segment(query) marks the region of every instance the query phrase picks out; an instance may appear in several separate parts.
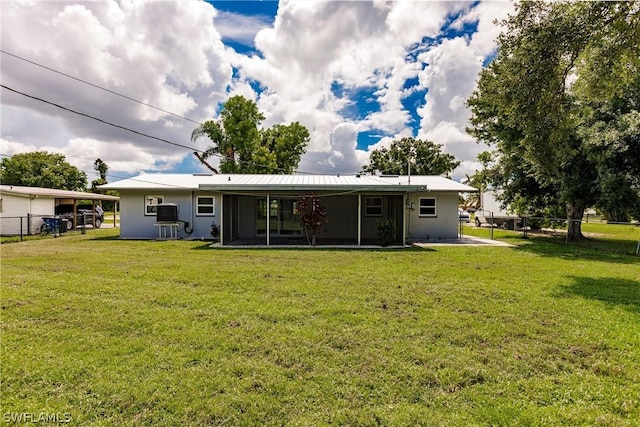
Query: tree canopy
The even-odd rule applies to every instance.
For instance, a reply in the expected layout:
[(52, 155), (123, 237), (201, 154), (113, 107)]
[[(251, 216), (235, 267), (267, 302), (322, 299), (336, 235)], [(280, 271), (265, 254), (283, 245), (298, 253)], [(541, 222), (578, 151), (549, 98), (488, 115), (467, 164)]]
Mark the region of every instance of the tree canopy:
[(85, 191), (87, 184), (87, 177), (85, 173), (67, 162), (65, 156), (61, 154), (40, 151), (35, 152), (16, 154), (0, 161), (0, 182), (5, 185), (13, 185), (59, 189), (77, 191)]
[(91, 192), (96, 193), (100, 193), (97, 187), (101, 185), (107, 184), (107, 176), (109, 168), (107, 164), (99, 158), (94, 161), (94, 170), (98, 173), (99, 177), (91, 182)]
[(472, 114), (470, 133), (478, 139), (495, 147), (496, 163), (491, 175), (494, 185), (503, 188), (504, 202), (531, 211), (540, 211), (551, 206), (564, 206), (569, 226), (568, 239), (582, 238), (580, 223), (585, 208), (609, 203), (628, 211), (638, 204), (640, 189), (638, 178), (640, 159), (638, 108), (640, 104), (640, 70), (638, 2), (522, 2), (517, 7), (517, 12), (503, 23), (505, 30), (498, 39), (499, 53), (492, 63), (482, 71), (477, 89), (468, 101)]
[(204, 136), (209, 137), (214, 144), (198, 157), (202, 161), (212, 156), (221, 156), (220, 169), (221, 173), (246, 173), (289, 174), (295, 171), (309, 141), (309, 131), (297, 121), (288, 125), (278, 124), (266, 129), (260, 129), (259, 126), (264, 119), (264, 115), (260, 113), (255, 102), (240, 96), (233, 96), (224, 104), (220, 114), (220, 119), (216, 121), (208, 121), (194, 130), (192, 134), (192, 141)]
[(370, 164), (363, 166), (363, 172), (374, 174), (378, 173), (394, 175), (408, 175), (410, 165), (410, 173), (417, 175), (449, 175), (461, 163), (452, 155), (441, 151), (442, 146), (429, 141), (407, 137), (392, 141), (390, 147), (374, 150), (370, 154)]

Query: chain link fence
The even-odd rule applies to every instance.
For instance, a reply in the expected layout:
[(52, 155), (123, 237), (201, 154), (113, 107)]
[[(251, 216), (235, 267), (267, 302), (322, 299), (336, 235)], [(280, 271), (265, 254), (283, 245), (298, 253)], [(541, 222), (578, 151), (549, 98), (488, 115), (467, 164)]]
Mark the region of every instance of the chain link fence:
[[(494, 230), (509, 230), (520, 234), (524, 238), (531, 236), (565, 236), (565, 243), (568, 239), (568, 220), (564, 218), (528, 216), (501, 218), (489, 216), (487, 222), (480, 225), (475, 224), (473, 217), (467, 224), (476, 229), (486, 230), (488, 239), (495, 240)], [(616, 227), (615, 231), (625, 235), (624, 239), (608, 239), (623, 246), (620, 252), (627, 253), (631, 252), (640, 256), (640, 222), (616, 222), (608, 221), (598, 216), (587, 215), (581, 220), (572, 220), (581, 224), (582, 233), (588, 238), (602, 238), (601, 234), (607, 234), (591, 230), (591, 228), (597, 229), (599, 225), (608, 225)], [(464, 225), (467, 221), (460, 220), (460, 235), (464, 234)], [(627, 240), (630, 244), (627, 249)]]
[(26, 236), (49, 235), (59, 235), (73, 230), (77, 230), (84, 234), (88, 230), (94, 229), (94, 219), (92, 214), (76, 214), (75, 219), (64, 215), (39, 215), (27, 214), (23, 216), (3, 216), (0, 220), (0, 235), (3, 237), (18, 237), (22, 241)]

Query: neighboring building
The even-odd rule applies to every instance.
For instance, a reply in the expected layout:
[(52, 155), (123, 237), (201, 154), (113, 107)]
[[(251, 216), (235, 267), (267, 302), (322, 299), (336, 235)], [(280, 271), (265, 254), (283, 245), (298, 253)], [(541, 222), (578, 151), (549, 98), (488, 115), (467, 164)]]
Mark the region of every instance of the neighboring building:
[(42, 225), (44, 217), (54, 217), (58, 206), (63, 205), (75, 205), (78, 200), (106, 201), (118, 201), (119, 197), (91, 193), (44, 188), (6, 185), (0, 185), (0, 235), (4, 236), (38, 234)]
[[(326, 212), (326, 221), (317, 236), (318, 244), (376, 244), (378, 239), (378, 224), (380, 220), (391, 219), (395, 221), (397, 244), (430, 239), (454, 239), (458, 237), (458, 192), (470, 192), (476, 189), (439, 176), (373, 176), (277, 175), (148, 174), (100, 186), (104, 189), (111, 189), (120, 191), (120, 237), (124, 239), (148, 239), (162, 237), (196, 239), (212, 239), (212, 227), (219, 231), (221, 244), (260, 244), (265, 245), (304, 244), (306, 239), (301, 228), (296, 204), (301, 196), (313, 194), (318, 196)], [(166, 212), (176, 212), (177, 216), (165, 217)]]

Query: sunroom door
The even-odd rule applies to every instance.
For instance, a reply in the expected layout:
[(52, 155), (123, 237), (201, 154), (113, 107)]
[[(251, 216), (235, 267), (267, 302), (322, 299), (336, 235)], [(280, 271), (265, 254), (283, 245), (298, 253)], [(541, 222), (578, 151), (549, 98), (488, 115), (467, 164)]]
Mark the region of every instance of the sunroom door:
[(270, 199), (268, 210), (267, 205), (266, 198), (261, 198), (257, 200), (257, 220), (256, 229), (258, 235), (264, 235), (266, 231), (266, 223), (267, 215), (269, 215), (269, 227), (270, 235), (287, 236), (296, 236), (302, 234), (299, 215), (297, 209), (297, 201), (293, 199)]
[(301, 235), (301, 229), (300, 218), (297, 209), (297, 201), (292, 199), (279, 199), (279, 228), (278, 233), (281, 235), (285, 235), (289, 236), (294, 235)]

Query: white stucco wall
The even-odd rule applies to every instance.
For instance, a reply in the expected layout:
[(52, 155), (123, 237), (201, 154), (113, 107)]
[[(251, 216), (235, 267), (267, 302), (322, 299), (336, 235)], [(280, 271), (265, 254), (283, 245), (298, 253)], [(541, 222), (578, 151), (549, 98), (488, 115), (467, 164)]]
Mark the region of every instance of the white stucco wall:
[[(156, 215), (145, 215), (145, 200), (147, 196), (163, 196), (163, 203), (176, 203), (179, 207), (179, 220), (189, 222), (189, 229), (194, 229), (191, 234), (186, 233), (183, 226), (180, 226), (179, 238), (191, 239), (210, 238), (211, 224), (215, 221), (218, 225), (220, 221), (221, 195), (205, 192), (178, 190), (120, 190), (120, 236), (124, 239), (153, 239), (158, 238), (158, 227), (154, 225), (156, 221)], [(215, 216), (202, 216), (196, 215), (195, 206), (197, 196), (215, 196)]]
[[(412, 205), (413, 209), (407, 209), (407, 239), (411, 240), (430, 239), (454, 239), (458, 237), (458, 194), (453, 192), (437, 192), (432, 192), (416, 193), (408, 195), (408, 200)], [(420, 217), (419, 198), (436, 198), (436, 217)]]
[[(210, 239), (211, 224), (215, 222), (218, 226), (225, 220), (221, 217), (222, 209), (222, 195), (218, 193), (178, 190), (121, 190), (120, 198), (120, 234), (122, 239), (158, 239), (158, 227), (154, 226), (156, 219), (155, 215), (145, 216), (145, 196), (164, 196), (164, 203), (176, 203), (179, 207), (179, 220), (188, 221), (193, 231), (190, 235), (181, 228), (178, 238), (193, 239)], [(406, 221), (406, 236), (408, 240), (441, 239), (455, 239), (458, 235), (458, 194), (454, 192), (442, 192), (433, 191), (429, 192), (411, 194), (407, 196), (408, 202), (413, 203), (414, 209), (405, 209)], [(241, 237), (254, 237), (255, 229), (255, 199), (247, 197), (240, 197), (236, 202), (240, 215), (247, 216), (240, 223)], [(215, 216), (196, 216), (195, 211), (196, 196), (215, 196)], [(419, 212), (419, 198), (436, 198), (436, 217), (420, 217)], [(348, 215), (350, 226), (357, 227), (357, 214), (353, 213)], [(247, 218), (251, 218), (252, 230), (251, 236), (242, 234), (247, 232)]]

